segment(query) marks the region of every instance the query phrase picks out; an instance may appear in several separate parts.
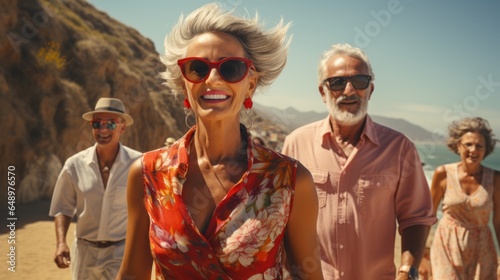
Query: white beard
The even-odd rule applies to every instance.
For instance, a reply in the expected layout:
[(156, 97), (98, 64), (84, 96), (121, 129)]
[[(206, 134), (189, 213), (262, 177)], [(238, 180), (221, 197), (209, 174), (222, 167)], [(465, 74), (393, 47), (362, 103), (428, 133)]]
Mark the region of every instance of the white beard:
[[(350, 97), (343, 95), (339, 96), (335, 102), (331, 93), (328, 89), (326, 92), (326, 104), (330, 115), (335, 121), (341, 125), (347, 126), (351, 126), (356, 124), (363, 120), (367, 114), (368, 104), (368, 97), (362, 98), (354, 95)], [(347, 99), (354, 99), (360, 102), (360, 106), (356, 112), (352, 113), (348, 111), (344, 111), (338, 107), (338, 103)]]

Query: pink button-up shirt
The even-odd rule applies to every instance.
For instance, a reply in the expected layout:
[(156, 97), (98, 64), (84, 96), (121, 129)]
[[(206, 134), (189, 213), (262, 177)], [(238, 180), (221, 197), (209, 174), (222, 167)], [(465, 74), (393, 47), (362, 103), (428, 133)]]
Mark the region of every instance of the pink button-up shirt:
[(432, 213), (432, 204), (429, 189), (416, 148), (412, 142), (401, 133), (373, 122), (367, 115), (361, 139), (347, 159), (342, 150), (336, 143), (332, 133), (329, 118), (304, 126), (294, 131), (285, 139), (283, 153), (299, 160), (312, 173), (318, 195), (319, 205), (319, 213), (317, 227), (321, 251), (323, 275), (325, 279), (394, 279), (396, 272), (394, 262), (394, 248), (396, 228), (398, 223), (400, 233), (406, 228), (416, 225), (432, 225), (436, 220)]

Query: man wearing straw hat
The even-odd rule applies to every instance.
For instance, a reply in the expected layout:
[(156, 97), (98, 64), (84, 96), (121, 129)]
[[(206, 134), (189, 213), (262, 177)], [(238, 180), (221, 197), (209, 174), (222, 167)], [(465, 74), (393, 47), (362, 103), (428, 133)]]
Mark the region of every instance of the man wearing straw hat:
[[(122, 145), (120, 139), (127, 126), (133, 125), (133, 118), (125, 112), (125, 107), (119, 99), (113, 98), (99, 98), (94, 110), (83, 114), (83, 119), (89, 122), (96, 144), (74, 155), (67, 159), (56, 183), (51, 203), (49, 215), (54, 217), (56, 230), (56, 251), (54, 260), (59, 268), (71, 268), (73, 279), (114, 279), (120, 267), (124, 249), (127, 221), (126, 187), (129, 167), (142, 153)], [(77, 215), (76, 237), (72, 245), (71, 254), (66, 238), (71, 219)]]

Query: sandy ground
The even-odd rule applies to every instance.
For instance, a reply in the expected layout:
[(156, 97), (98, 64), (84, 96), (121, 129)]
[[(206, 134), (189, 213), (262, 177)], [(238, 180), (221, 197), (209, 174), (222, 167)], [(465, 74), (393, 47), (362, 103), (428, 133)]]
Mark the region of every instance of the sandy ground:
[[(61, 280), (71, 280), (70, 269), (59, 269), (54, 263), (53, 258), (56, 248), (55, 229), (53, 219), (48, 216), (50, 201), (45, 200), (27, 204), (16, 205), (15, 217), (18, 219), (15, 222), (15, 230), (11, 231), (8, 226), (12, 221), (6, 218), (8, 209), (2, 208), (0, 215), (4, 224), (0, 228), (0, 279), (5, 280), (15, 279), (32, 280), (52, 280), (56, 279)], [(11, 265), (9, 262), (11, 252), (9, 248), (15, 245), (15, 272), (10, 272)], [(67, 240), (69, 244), (73, 241), (75, 223), (71, 223)], [(15, 244), (9, 243), (15, 240)]]
[[(27, 204), (17, 205), (15, 216), (18, 220), (14, 222), (16, 227), (12, 232), (8, 227), (10, 221), (6, 217), (8, 210), (4, 208), (0, 214), (6, 226), (0, 226), (0, 279), (5, 280), (15, 279), (32, 280), (71, 280), (70, 269), (59, 269), (52, 260), (56, 249), (55, 231), (53, 219), (48, 214), (50, 203), (48, 199)], [(9, 241), (15, 240), (15, 268), (15, 272), (8, 271), (11, 265), (9, 263), (10, 246), (14, 246)], [(395, 263), (398, 268), (400, 259), (400, 241), (399, 234), (397, 234), (395, 249)], [(71, 223), (67, 239), (69, 245), (73, 240), (75, 224)]]

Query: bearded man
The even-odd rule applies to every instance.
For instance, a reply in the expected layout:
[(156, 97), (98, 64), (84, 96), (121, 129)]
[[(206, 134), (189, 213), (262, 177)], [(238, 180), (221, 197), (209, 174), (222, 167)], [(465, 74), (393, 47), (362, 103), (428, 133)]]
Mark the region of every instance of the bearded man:
[[(285, 139), (283, 153), (299, 160), (313, 175), (319, 202), (317, 228), (324, 279), (417, 279), (419, 263), (423, 255), (428, 231), (436, 219), (433, 214), (429, 187), (416, 149), (413, 143), (401, 133), (376, 123), (367, 113), (368, 103), (374, 90), (374, 75), (368, 58), (362, 50), (346, 44), (336, 44), (325, 52), (319, 64), (319, 92), (330, 113), (325, 119), (298, 128)], [(396, 228), (401, 233), (401, 266), (396, 270), (394, 263), (394, 249)]]

